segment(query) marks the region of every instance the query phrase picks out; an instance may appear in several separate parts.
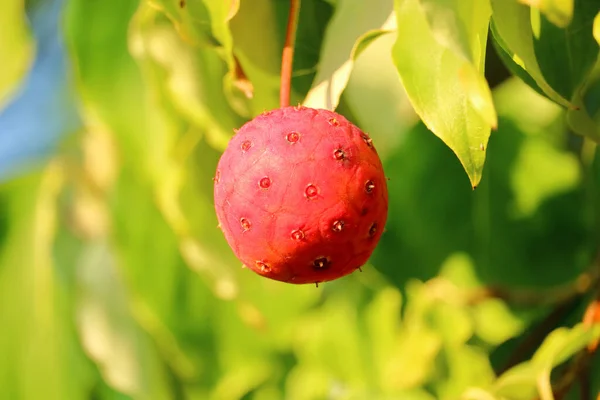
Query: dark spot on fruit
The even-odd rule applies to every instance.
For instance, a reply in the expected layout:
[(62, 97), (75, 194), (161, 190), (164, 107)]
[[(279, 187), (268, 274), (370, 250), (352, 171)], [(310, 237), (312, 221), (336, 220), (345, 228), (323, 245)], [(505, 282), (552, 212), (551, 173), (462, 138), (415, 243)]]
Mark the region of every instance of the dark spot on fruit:
[(374, 237), (377, 232), (377, 227), (378, 227), (377, 223), (373, 223), (369, 229), (369, 237)]
[(292, 231), (291, 235), (292, 239), (296, 241), (300, 241), (304, 239), (305, 237), (305, 235), (303, 231), (299, 229), (297, 230)]
[(268, 189), (271, 185), (271, 181), (270, 178), (266, 177), (262, 177), (264, 178), (260, 179), (259, 184), (260, 188), (264, 189)]
[(345, 224), (343, 220), (338, 220), (334, 222), (332, 226), (332, 230), (335, 232), (341, 232), (343, 229)]
[(367, 207), (363, 207), (361, 210), (360, 214), (361, 216), (365, 216), (368, 212), (368, 208)]
[(179, 6), (180, 8), (184, 8), (186, 4), (185, 0), (180, 0), (179, 2)]
[(243, 217), (240, 219), (240, 223), (242, 228), (244, 232), (248, 231), (251, 227), (251, 223), (247, 218)]
[(214, 183), (219, 183), (220, 179), (220, 171), (218, 170), (217, 169), (215, 177), (213, 179)]
[(330, 118), (328, 121), (331, 126), (338, 126), (340, 125), (338, 120), (335, 118)]
[(374, 189), (375, 189), (375, 185), (373, 181), (369, 180), (365, 183), (365, 189), (366, 193), (370, 194), (373, 193)]
[(315, 185), (311, 184), (310, 184), (306, 187), (305, 192), (305, 196), (309, 199), (313, 199), (318, 195), (319, 191), (319, 190)]
[(300, 135), (298, 132), (292, 131), (293, 132), (289, 132), (286, 136), (286, 139), (288, 142), (293, 144), (294, 143), (298, 142)]
[(345, 158), (345, 154), (343, 150), (341, 149), (336, 149), (333, 154), (335, 159), (338, 160), (344, 160)]
[(480, 143), (480, 149), (481, 151), (485, 151), (485, 147), (483, 143)]
[(313, 261), (313, 264), (314, 268), (320, 270), (327, 269), (330, 265), (331, 264), (328, 258), (326, 257), (319, 257)]
[(264, 273), (269, 272), (271, 269), (269, 265), (262, 261), (256, 261), (255, 264), (257, 269)]
[(246, 140), (241, 143), (241, 150), (244, 152), (248, 151), (252, 146), (252, 143), (250, 141)]

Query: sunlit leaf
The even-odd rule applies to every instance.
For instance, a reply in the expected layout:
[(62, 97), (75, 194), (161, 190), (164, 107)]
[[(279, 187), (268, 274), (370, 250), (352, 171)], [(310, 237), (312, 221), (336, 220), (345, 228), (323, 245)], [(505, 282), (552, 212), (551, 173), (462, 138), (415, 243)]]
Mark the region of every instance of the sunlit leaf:
[(559, 328), (550, 333), (536, 352), (531, 360), (520, 364), (510, 369), (501, 376), (495, 384), (495, 391), (498, 395), (510, 397), (516, 400), (531, 398), (541, 388), (543, 393), (544, 388), (549, 387), (550, 373), (552, 369), (566, 361), (594, 340), (600, 336), (600, 325), (590, 329), (581, 323), (572, 328)]
[(525, 326), (524, 321), (516, 317), (507, 306), (504, 302), (496, 299), (489, 299), (474, 306), (473, 311), (473, 315), (476, 335), (483, 340), (493, 345), (498, 345), (516, 336), (522, 332)]
[(469, 388), (460, 396), (461, 400), (500, 400), (493, 394), (483, 389), (479, 388)]
[[(191, 286), (198, 295), (208, 292), (200, 280), (184, 263), (179, 250), (179, 238), (172, 232), (179, 226), (172, 226), (173, 218), (166, 200), (170, 194), (168, 184), (179, 171), (173, 158), (176, 154), (173, 150), (181, 128), (168, 107), (161, 107), (163, 88), (154, 81), (157, 71), (147, 64), (137, 65), (130, 55), (127, 46), (127, 33), (138, 3), (110, 2), (95, 3), (73, 1), (69, 3), (67, 14), (67, 31), (73, 57), (78, 67), (77, 81), (84, 98), (84, 111), (87, 123), (93, 127), (100, 126), (112, 136), (120, 154), (127, 155), (120, 159), (119, 172), (112, 194), (116, 200), (111, 210), (115, 258), (118, 269), (132, 294), (132, 313), (141, 327), (152, 336), (160, 353), (165, 356), (170, 368), (186, 379), (191, 379), (199, 365), (193, 363), (203, 358), (183, 350), (186, 343), (179, 339), (172, 307), (177, 293), (185, 293), (184, 287)], [(90, 20), (84, 23), (83, 15), (92, 15), (97, 24), (91, 24), (98, 29), (89, 29)], [(107, 20), (113, 28), (107, 31), (101, 28)], [(177, 316), (185, 317), (180, 311)], [(127, 85), (120, 84), (122, 79)]]
[(568, 98), (565, 98), (547, 82), (543, 75), (537, 60), (534, 45), (534, 35), (532, 30), (530, 14), (530, 8), (515, 1), (491, 0), (492, 8), (493, 12), (492, 17), (492, 30), (495, 34), (496, 39), (510, 58), (530, 75), (547, 96), (557, 103), (567, 107), (573, 107)]
[(97, 379), (92, 366), (87, 359), (77, 340), (76, 333), (72, 327), (71, 300), (74, 289), (63, 266), (54, 264), (53, 247), (59, 225), (57, 200), (65, 181), (65, 170), (60, 162), (54, 161), (43, 171), (16, 180), (0, 188), (0, 201), (6, 206), (2, 212), (9, 225), (6, 235), (0, 244), (0, 321), (2, 332), (0, 336), (0, 350), (3, 355), (0, 365), (0, 383), (3, 395), (24, 400), (47, 398), (85, 398), (88, 394), (88, 389)]
[(578, 324), (572, 328), (558, 328), (548, 335), (543, 342), (534, 355), (531, 362), (540, 368), (547, 366), (552, 368), (564, 362), (570, 358), (593, 341), (600, 338), (600, 326), (596, 325), (591, 328), (582, 324)]
[[(279, 107), (279, 81), (282, 47), (283, 49), (283, 31), (279, 30), (278, 21), (279, 11), (276, 3), (266, 0), (256, 0), (251, 2), (242, 1), (237, 13), (229, 22), (234, 42), (234, 54), (246, 76), (253, 85), (254, 89), (254, 94), (251, 100), (250, 112), (252, 116), (256, 115), (264, 111)], [(281, 7), (288, 4), (281, 3)], [(284, 11), (281, 15), (287, 15)]]
[[(377, 34), (383, 31), (372, 31), (373, 37), (368, 46), (363, 47), (355, 61), (351, 75), (343, 94), (343, 100), (357, 123), (364, 131), (369, 132), (377, 146), (378, 153), (383, 160), (395, 151), (397, 145), (402, 141), (403, 133), (419, 121), (398, 77), (397, 70), (393, 63), (391, 51), (395, 41), (395, 34)], [(385, 118), (380, 117), (385, 114)]]
[(0, 110), (5, 104), (9, 100), (9, 96), (15, 92), (21, 80), (29, 69), (33, 59), (35, 47), (29, 29), (25, 13), (24, 0), (18, 1), (10, 1), (3, 3), (0, 15), (0, 63), (2, 66), (2, 72), (0, 75)]
[(194, 48), (182, 41), (170, 24), (160, 18), (160, 14), (149, 8), (141, 8), (133, 25), (131, 42), (134, 43), (134, 54), (140, 62), (153, 65), (160, 80), (164, 80), (166, 95), (176, 109), (191, 122), (206, 133), (208, 141), (219, 150), (224, 149), (234, 129), (243, 122), (229, 106), (223, 79), (213, 79), (215, 76), (224, 78), (227, 73), (227, 67), (215, 49), (210, 47)]
[(389, 387), (390, 380), (385, 374), (386, 370), (386, 366), (389, 362), (389, 355), (390, 349), (394, 347), (400, 324), (400, 316), (401, 296), (399, 292), (390, 288), (381, 291), (369, 306), (366, 313), (367, 327), (373, 348), (372, 351), (373, 364), (377, 369), (376, 377), (379, 384), (384, 390), (393, 389)]
[(508, 398), (516, 400), (525, 400), (533, 398), (537, 395), (536, 380), (538, 374), (532, 363), (522, 363), (512, 368), (499, 377), (494, 386), (494, 392), (502, 398)]
[(491, 127), (497, 127), (497, 118), (488, 85), (481, 73), (483, 67), (486, 51), (485, 40), (487, 36), (483, 26), (487, 26), (491, 15), (491, 9), (489, 1), (468, 1), (446, 0), (441, 1), (421, 0), (422, 6), (434, 37), (438, 43), (449, 49), (456, 55), (467, 61), (461, 67), (459, 73), (459, 79), (463, 86), (469, 100), (474, 108)]
[(574, 103), (578, 108), (567, 111), (567, 121), (571, 129), (578, 134), (589, 137), (597, 143), (600, 142), (600, 59), (599, 59), (587, 80), (576, 92), (574, 98)]
[(495, 375), (487, 355), (484, 351), (479, 348), (474, 346), (465, 345), (458, 347), (449, 347), (445, 349), (442, 357), (448, 372), (441, 380), (440, 378), (436, 386), (437, 398), (444, 399), (458, 399), (469, 387), (486, 387), (494, 381)]
[(393, 18), (393, 0), (378, 0), (374, 2), (356, 2), (352, 0), (337, 1), (335, 13), (327, 28), (320, 58), (319, 68), (312, 87), (304, 101), (304, 105), (317, 108), (335, 109), (339, 103), (339, 99), (347, 83), (351, 73), (353, 64), (352, 55), (355, 44), (362, 35), (372, 30), (381, 29), (392, 29), (395, 25)]
[(564, 28), (571, 23), (573, 16), (573, 11), (575, 0), (519, 0), (519, 1), (532, 7), (538, 8), (545, 15), (548, 20), (557, 26)]
[(434, 37), (438, 43), (452, 50), (455, 54), (459, 55), (478, 68), (485, 56), (485, 46), (483, 47), (481, 41), (485, 42), (485, 38), (478, 37), (481, 23), (486, 26), (492, 12), (488, 0), (480, 1), (440, 0), (420, 0)]
[(170, 395), (164, 371), (165, 366), (160, 359), (150, 338), (139, 327), (131, 314), (125, 289), (119, 280), (113, 259), (105, 243), (100, 241), (84, 247), (79, 263), (78, 281), (80, 285), (77, 314), (78, 328), (83, 346), (92, 359), (97, 363), (106, 382), (113, 388), (133, 397), (142, 397), (152, 399), (159, 399)]
[(595, 0), (577, 0), (575, 5), (572, 23), (564, 28), (557, 27), (535, 9), (531, 9), (531, 19), (532, 23), (534, 52), (542, 74), (546, 82), (565, 99), (570, 100), (575, 92), (586, 79), (596, 61), (599, 51), (598, 43), (594, 40), (591, 29), (582, 28), (592, 26), (594, 17), (600, 10), (600, 3)]
[(508, 47), (503, 41), (503, 39), (497, 31), (495, 23), (490, 23), (490, 31), (492, 38), (492, 43), (499, 57), (512, 74), (520, 78), (524, 82), (541, 95), (547, 96), (544, 92), (538, 85), (534, 78), (527, 72), (521, 64), (517, 63), (521, 59), (515, 58), (513, 54), (509, 52)]
[(375, 29), (367, 32), (360, 36), (355, 43), (351, 53), (351, 60), (356, 61), (359, 56), (377, 39), (380, 37), (380, 36), (396, 32), (390, 30)]
[[(183, 42), (179, 46), (184, 44), (189, 46), (189, 50), (196, 50), (205, 53), (212, 51), (219, 55), (227, 72), (223, 74), (223, 80), (214, 83), (225, 86), (221, 89), (221, 93), (225, 95), (235, 109), (242, 114), (248, 114), (248, 99), (253, 96), (253, 88), (247, 82), (233, 53), (233, 40), (228, 22), (238, 12), (240, 4), (239, 0), (231, 0), (215, 2), (211, 1), (161, 0), (148, 0), (149, 4), (154, 8), (161, 11), (171, 20)], [(181, 61), (176, 58), (170, 61)]]
[(600, 46), (600, 12), (595, 16), (593, 24), (593, 35), (596, 40)]
[[(456, 154), (467, 173), (473, 187), (477, 186), (481, 178), (490, 130), (490, 125), (483, 119), (470, 100), (468, 91), (460, 80), (460, 73), (468, 62), (437, 42), (429, 28), (425, 15), (418, 2), (414, 0), (396, 0), (396, 9), (398, 24), (398, 38), (393, 50), (394, 60), (405, 88), (416, 111), (430, 130), (443, 140)], [(484, 37), (487, 33), (487, 21), (479, 21), (480, 35)], [(485, 40), (479, 49), (483, 54), (485, 47)], [(478, 87), (478, 84), (469, 84), (468, 87)]]

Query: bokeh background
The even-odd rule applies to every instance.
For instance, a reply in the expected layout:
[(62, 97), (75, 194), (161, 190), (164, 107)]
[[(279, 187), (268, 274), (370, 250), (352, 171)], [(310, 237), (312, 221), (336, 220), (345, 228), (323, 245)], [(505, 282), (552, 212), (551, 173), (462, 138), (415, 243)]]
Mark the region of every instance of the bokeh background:
[[(499, 119), (498, 129), (491, 134), (481, 185), (474, 191), (456, 155), (422, 125), (406, 96), (391, 55), (395, 35), (379, 35), (355, 60), (337, 110), (372, 135), (389, 178), (390, 208), (386, 231), (370, 262), (360, 273), (316, 287), (289, 285), (264, 279), (240, 267), (217, 227), (212, 200), (212, 179), (218, 159), (235, 129), (260, 112), (278, 107), (279, 67), (289, 2), (281, 0), (248, 0), (226, 5), (189, 0), (182, 10), (178, 2), (123, 0), (10, 0), (0, 5), (0, 310), (0, 399), (435, 399), (532, 399), (540, 372), (532, 368), (508, 383), (497, 378), (515, 356), (527, 361), (537, 348), (519, 348), (525, 336), (561, 306), (549, 329), (577, 325), (592, 294), (586, 292), (586, 273), (596, 260), (600, 235), (600, 156), (594, 143), (568, 130), (563, 109), (508, 73), (489, 42), (486, 69)], [(384, 23), (393, 9), (393, 1), (377, 1), (378, 6), (360, 7), (350, 1), (303, 0), (300, 14), (292, 94), (294, 104), (303, 101), (319, 70), (334, 69), (348, 60), (358, 35)], [(550, 367), (563, 362), (590, 340), (587, 332), (573, 331), (561, 357), (555, 348)], [(600, 359), (596, 357), (589, 368), (590, 394), (600, 391)], [(499, 297), (480, 289), (498, 287)]]

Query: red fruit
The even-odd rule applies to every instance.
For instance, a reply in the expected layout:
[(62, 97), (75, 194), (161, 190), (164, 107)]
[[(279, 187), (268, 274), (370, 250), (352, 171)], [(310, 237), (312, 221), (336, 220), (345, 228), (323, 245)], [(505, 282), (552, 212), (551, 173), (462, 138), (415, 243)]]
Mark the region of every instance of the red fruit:
[(369, 136), (339, 114), (325, 110), (302, 107), (286, 107), (262, 114), (244, 125), (230, 141), (218, 164), (215, 180), (215, 206), (220, 226), (235, 254), (245, 265), (260, 275), (276, 280), (297, 284), (330, 281), (349, 274), (367, 262), (380, 238), (387, 219), (388, 197), (386, 181), (381, 162)]

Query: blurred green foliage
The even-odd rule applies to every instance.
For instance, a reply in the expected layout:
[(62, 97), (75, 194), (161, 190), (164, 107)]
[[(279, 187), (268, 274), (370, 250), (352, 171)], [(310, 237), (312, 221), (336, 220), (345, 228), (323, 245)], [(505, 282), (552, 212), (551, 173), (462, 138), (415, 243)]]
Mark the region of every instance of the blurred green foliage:
[[(212, 179), (217, 161), (235, 129), (260, 112), (278, 107), (280, 58), (289, 4), (282, 0), (67, 0), (62, 19), (85, 129), (67, 138), (58, 153), (39, 168), (0, 185), (0, 399), (298, 399), (462, 399), (467, 400), (554, 399), (551, 386), (578, 365), (587, 345), (600, 337), (600, 326), (581, 323), (583, 311), (595, 294), (595, 261), (600, 241), (600, 154), (595, 145), (600, 135), (600, 66), (592, 25), (600, 6), (595, 0), (531, 2), (523, 1), (379, 0), (370, 4), (347, 0), (304, 0), (300, 11), (292, 87), (292, 102), (337, 109), (373, 136), (389, 178), (390, 210), (386, 231), (369, 265), (360, 273), (315, 288), (269, 281), (241, 268), (217, 227), (212, 200)], [(0, 4), (0, 104), (19, 82), (34, 49), (26, 29), (22, 2)], [(489, 40), (514, 76), (490, 89), (483, 72)], [(589, 364), (590, 387), (576, 385), (569, 398), (586, 389), (595, 397), (600, 391), (600, 362), (597, 356)], [(519, 347), (549, 315), (553, 324), (530, 349)]]

